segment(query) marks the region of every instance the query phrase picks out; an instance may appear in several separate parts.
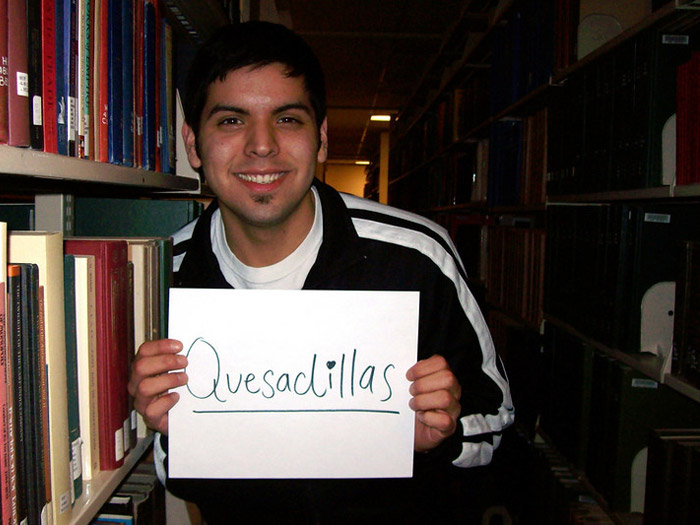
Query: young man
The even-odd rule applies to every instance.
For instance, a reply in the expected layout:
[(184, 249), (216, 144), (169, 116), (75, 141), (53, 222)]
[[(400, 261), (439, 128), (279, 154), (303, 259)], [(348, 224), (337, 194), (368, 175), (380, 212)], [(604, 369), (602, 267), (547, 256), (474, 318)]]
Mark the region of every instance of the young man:
[(198, 51), (189, 75), (185, 98), (185, 124), (182, 131), (190, 164), (204, 176), (217, 199), (199, 219), (175, 234), (175, 285), (185, 287), (368, 290), (407, 290), (420, 292), (419, 361), (405, 374), (412, 383), (410, 407), (416, 412), (414, 479), (408, 480), (175, 480), (167, 478), (168, 411), (178, 400), (169, 389), (186, 384), (186, 358), (176, 355), (182, 346), (178, 341), (162, 340), (143, 344), (133, 366), (129, 387), (137, 409), (157, 432), (155, 446), (160, 477), (172, 492), (197, 503), (209, 523), (228, 523), (237, 519), (258, 521), (273, 517), (284, 521), (321, 522), (391, 519), (410, 521), (439, 517), (451, 503), (445, 493), (450, 468), (486, 465), (500, 442), (501, 432), (512, 423), (514, 415), (508, 384), (500, 370), (489, 331), (465, 280), (466, 274), (445, 231), (429, 221), (412, 214), (339, 193), (314, 178), (316, 163), (326, 160), (327, 134), (324, 81), (319, 63), (305, 42), (281, 25), (254, 22), (222, 28)]

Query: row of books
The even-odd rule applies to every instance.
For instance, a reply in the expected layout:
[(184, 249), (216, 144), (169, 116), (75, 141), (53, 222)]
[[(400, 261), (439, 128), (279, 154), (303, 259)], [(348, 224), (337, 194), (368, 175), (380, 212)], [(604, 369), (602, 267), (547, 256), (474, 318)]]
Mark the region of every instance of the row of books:
[(491, 73), (491, 113), (496, 114), (532, 90), (548, 82), (553, 70), (555, 49), (554, 26), (554, 2), (550, 0), (537, 0), (525, 4), (509, 13), (504, 23), (495, 28), (493, 36), (493, 53)]
[(700, 243), (688, 241), (683, 244), (676, 284), (673, 334), (672, 373), (676, 374), (696, 386), (700, 388), (700, 326), (697, 320), (700, 313)]
[(392, 184), (391, 196), (393, 205), (407, 209), (420, 210), (457, 206), (473, 202), (486, 202), (490, 207), (524, 205), (541, 205), (545, 203), (547, 179), (547, 109), (541, 109), (524, 118), (506, 119), (495, 122), (490, 126), (490, 138), (458, 145), (417, 168)]
[(490, 206), (535, 206), (544, 204), (546, 196), (547, 162), (547, 109), (541, 109), (523, 118), (502, 120), (492, 123), (490, 130), (490, 145), (488, 173), (488, 188), (487, 201)]
[(164, 172), (175, 172), (175, 101), (173, 59), (173, 31), (163, 15), (159, 0), (0, 0), (0, 56), (3, 62), (4, 81), (0, 83), (0, 142), (59, 154)]
[[(555, 93), (551, 105), (547, 145), (549, 181), (547, 191), (550, 195), (600, 192), (662, 186), (673, 183), (676, 161), (676, 132), (680, 136), (695, 125), (685, 117), (676, 120), (678, 91), (677, 86), (677, 68), (687, 62), (700, 44), (698, 29), (675, 30), (671, 29), (651, 30), (623, 43), (571, 76)], [(697, 103), (693, 98), (688, 103)]]
[(488, 139), (477, 143), (465, 144), (434, 160), (419, 167), (400, 179), (392, 183), (390, 194), (391, 204), (399, 208), (422, 211), (438, 208), (457, 206), (475, 202), (485, 202), (486, 192), (488, 161)]
[(165, 487), (158, 481), (153, 463), (145, 461), (136, 466), (115, 491), (108, 501), (101, 508), (90, 524), (107, 524), (105, 523), (132, 525), (165, 525), (166, 521), (165, 511), (166, 507), (165, 500)]
[(545, 242), (545, 231), (538, 228), (493, 225), (488, 228), (487, 239), (488, 267), (486, 271), (486, 298), (490, 305), (501, 308), (532, 326), (539, 326), (542, 319), (542, 305), (544, 274)]
[[(571, 464), (584, 473), (597, 492), (601, 494), (611, 509), (618, 512), (644, 512), (647, 500), (652, 501), (659, 495), (644, 487), (658, 487), (666, 481), (659, 479), (651, 466), (651, 456), (644, 457), (648, 447), (651, 455), (651, 436), (654, 429), (673, 428), (697, 429), (700, 424), (700, 406), (694, 401), (663, 384), (658, 383), (551, 323), (546, 323), (544, 351), (549, 361), (548, 402), (543, 406), (540, 422), (542, 430), (550, 439), (553, 445)], [(677, 523), (672, 520), (663, 523)]]
[(675, 524), (692, 524), (700, 521), (700, 501), (697, 496), (700, 485), (700, 428), (663, 428), (653, 430), (649, 439), (644, 514), (644, 523), (648, 525)]
[(6, 395), (6, 412), (10, 416), (3, 420), (2, 436), (10, 436), (3, 444), (2, 479), (2, 516), (31, 522), (68, 523), (72, 504), (82, 494), (84, 481), (92, 479), (98, 472), (119, 468), (139, 437), (147, 436), (147, 429), (133, 411), (127, 389), (129, 368), (135, 352), (141, 343), (166, 333), (166, 308), (172, 255), (170, 238), (71, 238), (64, 241), (62, 233), (26, 231), (9, 233), (0, 247), (7, 270), (7, 302), (4, 328), (6, 357), (1, 389)]
[[(547, 207), (547, 250), (546, 255), (545, 312), (569, 324), (585, 335), (606, 345), (627, 352), (647, 352), (658, 355), (670, 351), (674, 315), (645, 315), (649, 308), (664, 301), (669, 303), (669, 311), (673, 309), (673, 292), (682, 258), (681, 249), (683, 241), (700, 240), (700, 230), (696, 227), (700, 220), (700, 210), (692, 203), (646, 203), (576, 204), (551, 205)], [(657, 339), (647, 341), (646, 334), (663, 334)]]

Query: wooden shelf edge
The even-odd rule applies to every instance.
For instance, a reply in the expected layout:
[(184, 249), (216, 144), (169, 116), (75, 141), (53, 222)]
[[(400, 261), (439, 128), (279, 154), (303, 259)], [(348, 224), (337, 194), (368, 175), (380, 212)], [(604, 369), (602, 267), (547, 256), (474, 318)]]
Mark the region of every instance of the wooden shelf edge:
[(556, 318), (550, 314), (545, 314), (544, 319), (553, 325), (566, 331), (602, 352), (627, 365), (639, 372), (660, 383), (664, 383), (666, 378), (662, 373), (663, 367), (663, 361), (662, 357), (644, 352), (632, 353), (628, 353), (608, 346), (585, 335), (569, 324)]
[(138, 440), (135, 448), (124, 459), (124, 464), (116, 470), (110, 470), (99, 472), (92, 480), (83, 482), (83, 494), (78, 498), (73, 506), (70, 523), (74, 525), (88, 525), (131, 470), (146, 452), (153, 442), (153, 435)]
[(151, 445), (154, 435), (138, 440), (136, 447), (125, 458), (123, 466), (116, 470), (99, 472), (92, 480), (84, 482), (83, 493), (73, 506), (70, 524), (75, 525), (88, 525), (126, 476), (138, 462)]
[(199, 186), (198, 180), (191, 178), (98, 162), (84, 159), (80, 159), (23, 148), (4, 145), (0, 145), (0, 173), (8, 175), (43, 178), (58, 181), (88, 182), (103, 184), (112, 184), (166, 190), (197, 190)]

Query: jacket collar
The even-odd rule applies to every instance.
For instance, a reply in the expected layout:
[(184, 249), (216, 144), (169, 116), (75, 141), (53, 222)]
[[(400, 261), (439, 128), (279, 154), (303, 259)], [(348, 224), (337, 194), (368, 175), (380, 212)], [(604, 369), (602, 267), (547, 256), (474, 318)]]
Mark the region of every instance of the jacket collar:
[[(315, 288), (323, 286), (324, 281), (362, 259), (363, 255), (360, 249), (360, 240), (352, 222), (349, 212), (340, 194), (334, 189), (315, 178), (312, 184), (318, 191), (323, 212), (323, 241), (316, 260), (307, 277), (304, 288)], [(175, 277), (175, 286), (182, 287), (213, 288), (232, 288), (221, 272), (211, 244), (211, 218), (218, 207), (218, 203), (215, 199), (206, 209), (197, 222), (187, 248), (187, 252)]]

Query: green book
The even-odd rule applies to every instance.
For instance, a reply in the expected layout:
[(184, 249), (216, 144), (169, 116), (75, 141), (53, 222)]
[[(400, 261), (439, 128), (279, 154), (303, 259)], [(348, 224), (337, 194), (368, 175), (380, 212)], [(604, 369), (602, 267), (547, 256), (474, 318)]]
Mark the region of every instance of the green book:
[(66, 353), (67, 401), (68, 433), (70, 456), (70, 466), (72, 485), (71, 499), (73, 503), (83, 493), (80, 425), (78, 389), (76, 318), (75, 289), (75, 256), (67, 253), (64, 257), (64, 291), (65, 313)]

